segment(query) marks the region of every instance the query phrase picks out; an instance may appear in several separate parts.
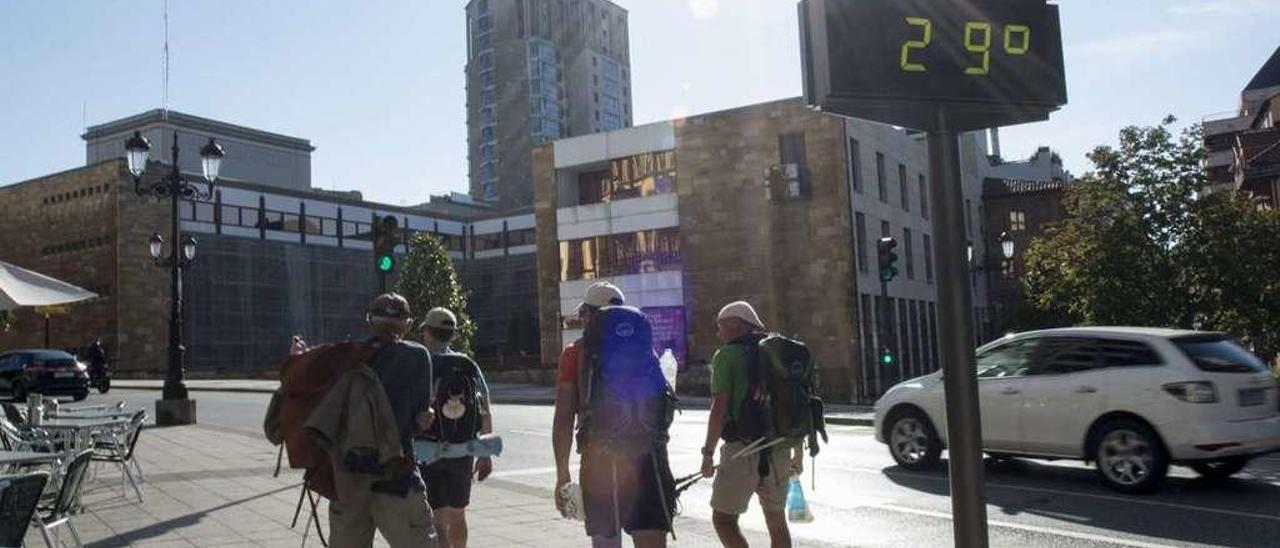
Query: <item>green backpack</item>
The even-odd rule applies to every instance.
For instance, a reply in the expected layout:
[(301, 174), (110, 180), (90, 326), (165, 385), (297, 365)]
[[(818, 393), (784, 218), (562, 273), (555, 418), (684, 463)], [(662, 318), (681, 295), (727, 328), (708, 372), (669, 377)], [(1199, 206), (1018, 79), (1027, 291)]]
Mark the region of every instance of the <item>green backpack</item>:
[(793, 441), (807, 441), (811, 455), (818, 453), (817, 435), (826, 441), (823, 401), (814, 394), (815, 365), (806, 344), (775, 333), (766, 335), (751, 335), (730, 343), (745, 347), (748, 357), (748, 381), (747, 396), (743, 401), (735, 419), (725, 425), (725, 439), (754, 443), (758, 440), (768, 441), (781, 438)]

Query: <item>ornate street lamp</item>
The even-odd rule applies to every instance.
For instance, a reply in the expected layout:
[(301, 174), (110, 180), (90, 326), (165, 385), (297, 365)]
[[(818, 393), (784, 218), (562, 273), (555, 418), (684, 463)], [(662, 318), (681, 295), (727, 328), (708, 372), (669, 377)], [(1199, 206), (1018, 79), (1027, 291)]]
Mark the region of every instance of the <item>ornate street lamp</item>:
[(1002, 232), (1000, 239), (1002, 253), (1005, 259), (1012, 259), (1015, 251), (1015, 242), (1009, 234), (1008, 232)]
[(164, 239), (157, 231), (149, 240), (149, 251), (156, 265), (169, 268), (171, 299), (168, 353), (168, 367), (161, 400), (157, 402), (157, 425), (195, 424), (195, 402), (191, 400), (184, 381), (185, 351), (182, 340), (182, 274), (194, 261), (196, 250), (196, 238), (181, 233), (179, 211), (181, 200), (210, 200), (213, 195), (214, 184), (218, 178), (224, 151), (212, 137), (200, 151), (204, 182), (188, 180), (180, 173), (178, 134), (174, 131), (171, 152), (171, 168), (166, 174), (149, 185), (144, 185), (142, 179), (147, 167), (151, 145), (137, 130), (125, 143), (128, 168), (134, 179), (134, 191), (140, 196), (152, 196), (170, 201), (171, 233), (169, 255), (163, 256)]

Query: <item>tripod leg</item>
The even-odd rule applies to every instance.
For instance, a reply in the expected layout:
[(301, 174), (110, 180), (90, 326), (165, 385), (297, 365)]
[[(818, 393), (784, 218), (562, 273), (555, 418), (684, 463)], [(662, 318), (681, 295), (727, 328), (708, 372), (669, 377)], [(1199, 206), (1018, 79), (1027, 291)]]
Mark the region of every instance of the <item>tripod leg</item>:
[(322, 545), (327, 548), (328, 544), (325, 538), (322, 530), (317, 508), (317, 501), (308, 490), (308, 497), (311, 507), (311, 517), (310, 519), (314, 521), (316, 531)]
[(306, 483), (304, 481), (296, 508), (294, 516), (289, 529), (295, 528), (302, 509), (303, 500), (307, 495), (308, 491)]
[(284, 449), (284, 444), (282, 443), (279, 448), (275, 470), (273, 474), (273, 478), (279, 477), (282, 467), (282, 460)]

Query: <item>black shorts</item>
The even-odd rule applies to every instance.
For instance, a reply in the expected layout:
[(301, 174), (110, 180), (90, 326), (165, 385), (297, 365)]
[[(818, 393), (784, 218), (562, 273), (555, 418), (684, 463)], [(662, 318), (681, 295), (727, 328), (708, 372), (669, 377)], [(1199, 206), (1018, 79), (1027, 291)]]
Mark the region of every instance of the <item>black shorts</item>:
[(672, 513), (674, 509), (674, 481), (664, 448), (652, 454), (634, 458), (614, 458), (588, 452), (581, 458), (580, 483), (582, 491), (586, 530), (589, 536), (616, 537), (620, 535), (619, 528), (629, 534), (647, 530), (670, 531)]
[(474, 466), (474, 457), (463, 457), (451, 459), (441, 459), (429, 465), (418, 465), (425, 481), (429, 505), (433, 510), (446, 507), (460, 509), (466, 508), (469, 504), (472, 486), (472, 481)]

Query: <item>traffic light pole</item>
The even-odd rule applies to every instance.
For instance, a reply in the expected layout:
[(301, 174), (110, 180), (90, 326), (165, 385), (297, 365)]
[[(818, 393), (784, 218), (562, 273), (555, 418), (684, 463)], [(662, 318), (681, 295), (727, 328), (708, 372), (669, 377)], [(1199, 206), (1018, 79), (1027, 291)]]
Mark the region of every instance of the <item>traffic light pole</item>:
[(886, 351), (890, 353), (897, 358), (894, 346), (890, 341), (895, 340), (888, 301), (887, 280), (882, 276), (880, 280), (880, 294), (881, 298), (879, 310), (880, 314), (880, 353), (876, 357), (876, 377), (878, 394), (883, 394), (886, 389), (885, 372), (887, 365), (883, 358)]
[(975, 366), (971, 295), (966, 254), (965, 217), (958, 134), (949, 128), (946, 109), (938, 111), (937, 129), (928, 132), (930, 191), (937, 203), (932, 224), (936, 243), (934, 254), (939, 273), (938, 295), (940, 355), (945, 389), (951, 495), (955, 546), (962, 548), (987, 548), (988, 540), (985, 501), (985, 487), (981, 444), (982, 438)]

